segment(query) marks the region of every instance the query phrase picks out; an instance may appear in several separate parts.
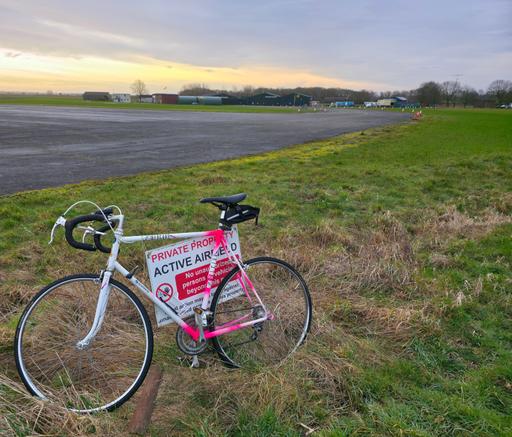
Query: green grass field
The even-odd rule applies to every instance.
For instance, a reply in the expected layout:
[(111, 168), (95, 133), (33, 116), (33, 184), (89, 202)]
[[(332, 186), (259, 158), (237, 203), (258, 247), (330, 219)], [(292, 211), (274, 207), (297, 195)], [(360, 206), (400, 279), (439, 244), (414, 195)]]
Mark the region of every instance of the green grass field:
[[(249, 192), (248, 203), (261, 206), (260, 226), (240, 224), (242, 250), (246, 257), (266, 254), (282, 257), (298, 267), (310, 285), (315, 309), (315, 322), (307, 344), (280, 369), (227, 371), (209, 355), (204, 358), (210, 367), (194, 370), (178, 363), (172, 326), (156, 331), (155, 361), (166, 370), (148, 436), (301, 436), (311, 427), (317, 436), (512, 436), (512, 215), (512, 112), (493, 110), (440, 110), (426, 113), (423, 121), (350, 134), (262, 155), (135, 176), (0, 197), (0, 367), (0, 412), (8, 419), (0, 424), (0, 430), (17, 429), (17, 435), (30, 435), (33, 430), (62, 435), (96, 431), (97, 435), (123, 435), (133, 407), (132, 402), (111, 414), (79, 419), (37, 404), (19, 391), (10, 351), (19, 310), (42, 285), (61, 275), (104, 268), (104, 256), (74, 251), (66, 245), (61, 231), (54, 246), (47, 246), (50, 227), (67, 206), (80, 198), (121, 205), (127, 217), (126, 232), (131, 233), (212, 228), (216, 223), (216, 209), (196, 203), (201, 196)], [(143, 264), (142, 247), (129, 247), (121, 256), (128, 265)]]
[(33, 105), (65, 106), (82, 107), (91, 107), (117, 109), (133, 109), (156, 110), (187, 111), (218, 112), (267, 113), (285, 113), (298, 112), (298, 108), (250, 106), (234, 105), (188, 105), (166, 104), (140, 103), (124, 103), (102, 102), (85, 101), (80, 97), (58, 96), (34, 96), (0, 95), (0, 104)]

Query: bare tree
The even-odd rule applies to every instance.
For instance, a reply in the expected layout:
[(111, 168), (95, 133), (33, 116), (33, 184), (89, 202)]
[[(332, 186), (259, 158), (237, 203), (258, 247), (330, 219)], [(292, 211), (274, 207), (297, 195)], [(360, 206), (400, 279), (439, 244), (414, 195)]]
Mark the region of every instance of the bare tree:
[(441, 99), (441, 86), (435, 82), (431, 81), (421, 84), (420, 86), (415, 92), (416, 97), (421, 104), (425, 106), (435, 106), (440, 103)]
[(255, 93), (255, 89), (253, 86), (249, 85), (244, 85), (240, 93), (241, 96), (249, 96)]
[(479, 94), (475, 89), (468, 85), (465, 85), (461, 87), (460, 95), (461, 101), (465, 109), (466, 108), (468, 104), (473, 106), (478, 102), (479, 98)]
[(456, 99), (460, 93), (461, 87), (458, 81), (446, 81), (441, 84), (441, 91), (446, 103), (446, 106), (449, 106), (451, 102), (455, 107)]
[(495, 80), (489, 85), (488, 90), (488, 94), (494, 97), (498, 106), (504, 103), (509, 103), (505, 101), (507, 97), (511, 98), (509, 94), (512, 94), (512, 82), (508, 80)]
[(390, 98), (395, 95), (392, 91), (382, 91), (384, 92), (380, 92), (379, 98), (381, 99)]
[(131, 86), (131, 90), (134, 95), (138, 97), (139, 104), (141, 102), (141, 98), (143, 94), (148, 94), (148, 92), (147, 88), (145, 84), (142, 80), (138, 79), (133, 82)]
[(190, 83), (192, 84), (187, 84), (183, 86), (179, 94), (182, 95), (195, 96), (199, 96), (211, 94), (215, 93), (216, 91), (209, 88), (207, 84), (202, 83)]

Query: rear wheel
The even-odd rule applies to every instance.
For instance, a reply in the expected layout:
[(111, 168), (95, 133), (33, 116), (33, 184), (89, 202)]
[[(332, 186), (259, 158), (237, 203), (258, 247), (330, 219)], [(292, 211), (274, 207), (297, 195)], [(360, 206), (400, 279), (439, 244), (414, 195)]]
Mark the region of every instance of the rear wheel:
[(19, 321), (15, 339), (15, 358), (19, 374), (26, 387), (33, 395), (60, 403), (70, 410), (86, 413), (114, 409), (128, 400), (142, 383), (150, 366), (153, 350), (153, 335), (150, 320), (140, 301), (125, 285), (111, 279), (112, 286), (103, 322), (99, 331), (88, 347), (81, 348), (76, 345), (90, 330), (95, 313), (101, 282), (97, 275), (75, 275), (63, 278), (47, 286), (36, 295), (26, 308)]
[[(312, 316), (312, 303), (307, 285), (298, 272), (286, 262), (271, 257), (260, 257), (245, 262), (243, 266), (248, 277), (272, 318), (252, 326), (235, 330), (229, 333), (213, 338), (213, 344), (224, 363), (232, 367), (272, 365), (280, 363), (298, 348), (305, 339), (310, 327)], [(243, 291), (243, 277), (238, 267), (234, 267), (226, 276), (215, 292), (211, 305), (213, 330), (225, 326), (257, 319), (263, 317), (264, 311), (250, 289), (251, 303)]]

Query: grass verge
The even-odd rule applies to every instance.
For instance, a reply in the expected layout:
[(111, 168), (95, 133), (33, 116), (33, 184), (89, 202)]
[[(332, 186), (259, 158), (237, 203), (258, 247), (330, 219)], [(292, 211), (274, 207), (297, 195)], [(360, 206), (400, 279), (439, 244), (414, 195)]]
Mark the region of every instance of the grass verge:
[[(282, 257), (298, 267), (310, 285), (315, 307), (315, 323), (307, 344), (282, 368), (257, 371), (228, 371), (210, 354), (205, 355), (203, 369), (192, 370), (178, 361), (172, 326), (157, 331), (155, 360), (166, 370), (149, 435), (246, 436), (301, 435), (311, 427), (320, 436), (361, 435), (468, 435), (488, 436), (512, 434), (512, 372), (509, 364), (512, 358), (512, 272), (512, 194), (512, 114), (504, 111), (429, 111), (420, 123), (369, 130), (262, 155), (135, 176), (0, 197), (0, 368), (0, 412), (11, 420), (0, 424), (0, 432), (24, 435), (40, 433), (71, 434), (96, 432), (100, 435), (123, 434), (133, 402), (112, 415), (96, 417), (79, 429), (73, 421), (37, 422), (37, 415), (12, 415), (28, 401), (13, 388), (16, 378), (11, 356), (11, 344), (17, 317), (25, 301), (49, 280), (61, 275), (104, 268), (104, 257), (71, 250), (62, 239), (51, 247), (46, 245), (50, 226), (67, 205), (78, 199), (90, 199), (102, 204), (119, 203), (127, 215), (127, 233), (211, 228), (217, 217), (213, 208), (196, 203), (203, 196), (248, 191), (248, 201), (262, 207), (261, 226), (241, 225), (242, 249), (246, 257), (267, 254)], [(128, 265), (142, 264), (141, 248), (129, 247), (121, 256)]]

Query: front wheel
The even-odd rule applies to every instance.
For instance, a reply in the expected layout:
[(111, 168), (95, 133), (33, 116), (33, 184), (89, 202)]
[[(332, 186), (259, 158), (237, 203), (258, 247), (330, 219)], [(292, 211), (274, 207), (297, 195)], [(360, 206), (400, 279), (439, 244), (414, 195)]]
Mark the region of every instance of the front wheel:
[(87, 335), (94, 319), (101, 281), (97, 275), (72, 275), (56, 281), (40, 291), (27, 306), (18, 323), (14, 345), (17, 369), (24, 384), (32, 394), (42, 399), (50, 399), (73, 411), (84, 413), (115, 409), (130, 398), (144, 380), (152, 359), (153, 347), (153, 335), (150, 320), (140, 300), (124, 285), (111, 278), (111, 291), (101, 328), (87, 348), (79, 347), (77, 343)]
[[(305, 339), (310, 328), (312, 317), (312, 302), (307, 285), (298, 272), (286, 262), (271, 257), (260, 257), (244, 262), (243, 267), (249, 281), (245, 280), (238, 267), (230, 271), (216, 290), (211, 305), (212, 316), (211, 330), (260, 318), (265, 313), (251, 289), (253, 288), (261, 299), (270, 317), (269, 319), (252, 326), (235, 330), (226, 334), (213, 338), (213, 344), (224, 363), (231, 367), (264, 366), (280, 363), (298, 348)], [(249, 295), (244, 292), (244, 287)]]

